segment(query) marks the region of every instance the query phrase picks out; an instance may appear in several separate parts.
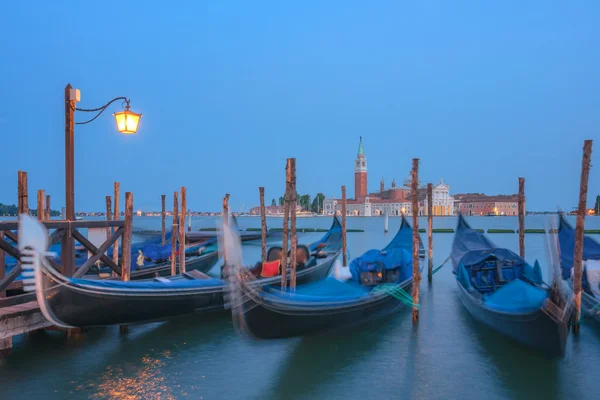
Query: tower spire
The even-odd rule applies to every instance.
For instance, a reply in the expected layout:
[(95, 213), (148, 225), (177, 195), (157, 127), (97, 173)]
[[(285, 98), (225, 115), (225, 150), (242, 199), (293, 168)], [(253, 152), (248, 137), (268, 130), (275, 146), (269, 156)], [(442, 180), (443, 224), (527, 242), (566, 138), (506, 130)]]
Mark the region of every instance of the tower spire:
[(358, 151), (357, 155), (360, 157), (364, 157), (364, 151), (362, 141), (362, 136), (360, 136), (359, 148)]

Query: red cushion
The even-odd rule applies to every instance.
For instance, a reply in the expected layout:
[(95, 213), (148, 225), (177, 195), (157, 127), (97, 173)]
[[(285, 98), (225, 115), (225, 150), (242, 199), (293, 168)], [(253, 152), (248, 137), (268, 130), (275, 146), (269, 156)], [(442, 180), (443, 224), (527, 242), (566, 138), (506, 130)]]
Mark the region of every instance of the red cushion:
[(267, 278), (276, 276), (280, 274), (280, 260), (274, 260), (276, 261), (265, 262), (263, 263), (261, 273), (261, 277)]

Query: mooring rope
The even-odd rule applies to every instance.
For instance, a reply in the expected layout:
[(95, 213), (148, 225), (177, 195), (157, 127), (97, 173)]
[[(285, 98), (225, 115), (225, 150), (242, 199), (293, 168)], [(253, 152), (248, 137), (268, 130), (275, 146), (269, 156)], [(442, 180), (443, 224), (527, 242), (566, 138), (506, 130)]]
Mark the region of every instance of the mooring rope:
[(390, 295), (394, 297), (402, 303), (408, 306), (413, 307), (419, 308), (421, 306), (412, 302), (412, 296), (399, 286), (395, 284), (384, 284), (376, 286), (373, 290), (373, 293), (383, 292), (385, 294)]
[(450, 260), (451, 256), (449, 255), (444, 261), (443, 263), (434, 269), (432, 270), (431, 274), (428, 274), (428, 277), (430, 277), (434, 275), (436, 273)]

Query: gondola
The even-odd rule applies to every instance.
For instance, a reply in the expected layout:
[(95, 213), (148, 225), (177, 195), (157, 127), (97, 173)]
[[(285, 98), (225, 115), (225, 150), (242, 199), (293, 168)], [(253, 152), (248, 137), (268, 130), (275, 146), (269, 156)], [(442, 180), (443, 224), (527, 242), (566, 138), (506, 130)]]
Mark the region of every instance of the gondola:
[[(138, 280), (171, 275), (171, 254), (172, 244), (162, 246), (155, 244), (147, 244), (149, 245), (137, 248), (137, 254), (132, 252), (130, 280)], [(201, 243), (197, 243), (185, 246), (186, 258), (186, 271), (190, 271), (195, 270), (204, 273), (210, 271), (219, 259), (219, 254), (217, 248), (217, 239), (213, 238)], [(101, 267), (92, 267), (86, 277), (91, 278), (98, 276), (103, 277), (110, 276), (111, 269), (105, 265)], [(176, 264), (176, 270), (179, 275), (179, 260), (177, 257)], [(175, 248), (179, 251), (179, 246)]]
[[(40, 308), (44, 315), (52, 324), (63, 327), (80, 327), (138, 323), (163, 320), (178, 315), (197, 313), (221, 313), (225, 311), (223, 297), (227, 284), (224, 280), (210, 277), (197, 271), (192, 271), (170, 278), (159, 277), (152, 279), (128, 282), (108, 280), (67, 278), (44, 262), (38, 262), (29, 267), (28, 275), (34, 275), (33, 281), (29, 283), (29, 289), (34, 288)], [(309, 282), (320, 279), (331, 271), (333, 264), (339, 253), (339, 249), (337, 253), (324, 254), (322, 259), (318, 254), (312, 254), (304, 270), (302, 281)], [(31, 246), (31, 237), (41, 237), (34, 246), (38, 255), (44, 252), (45, 228), (32, 218), (22, 218), (20, 230), (23, 243), (19, 243), (19, 247)], [(265, 285), (278, 285), (282, 282), (280, 275), (260, 280)]]
[[(252, 337), (263, 339), (272, 339), (312, 335), (339, 328), (362, 324), (372, 319), (387, 317), (409, 302), (410, 296), (406, 293), (412, 289), (412, 229), (403, 216), (399, 231), (389, 244), (382, 250), (371, 250), (353, 260), (350, 266), (352, 280), (343, 282), (330, 277), (323, 280), (283, 291), (279, 288), (264, 286), (246, 271), (238, 268), (232, 276), (232, 314), (238, 326)], [(419, 261), (421, 269), (424, 263), (424, 250), (421, 241)]]
[[(591, 317), (600, 322), (600, 243), (589, 236), (584, 236), (583, 251), (582, 302), (582, 312), (584, 316)], [(571, 225), (567, 222), (561, 213), (558, 233), (558, 237), (560, 253), (560, 259), (562, 274), (562, 278), (567, 281), (572, 289), (572, 271), (574, 258), (575, 236), (575, 231)]]
[(504, 335), (528, 347), (551, 355), (560, 356), (564, 354), (569, 328), (568, 323), (572, 307), (570, 303), (564, 304), (555, 286), (550, 287), (544, 283), (540, 266), (536, 260), (533, 267), (519, 256), (508, 249), (496, 247), (484, 234), (470, 228), (463, 217), (459, 215), (457, 228), (452, 247), (451, 258), (458, 285), (460, 298), (464, 306), (475, 319)]

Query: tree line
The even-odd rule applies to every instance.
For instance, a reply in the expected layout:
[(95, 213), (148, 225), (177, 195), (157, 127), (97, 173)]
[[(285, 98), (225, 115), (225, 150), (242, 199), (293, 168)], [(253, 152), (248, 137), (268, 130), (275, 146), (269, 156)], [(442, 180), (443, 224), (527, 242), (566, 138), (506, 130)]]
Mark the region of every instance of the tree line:
[[(323, 202), (326, 198), (324, 194), (318, 193), (311, 202), (311, 196), (307, 194), (302, 195), (297, 192), (296, 197), (297, 204), (301, 207), (302, 211), (308, 211), (316, 213), (322, 212), (323, 208)], [(282, 195), (278, 200), (272, 199), (271, 206), (284, 206), (284, 198)]]
[[(2, 203), (0, 203), (0, 216), (17, 216), (18, 214), (18, 207), (15, 205), (6, 205)], [(51, 216), (61, 216), (60, 212), (55, 210), (51, 210)], [(37, 216), (37, 209), (30, 209), (29, 214), (33, 216)]]

